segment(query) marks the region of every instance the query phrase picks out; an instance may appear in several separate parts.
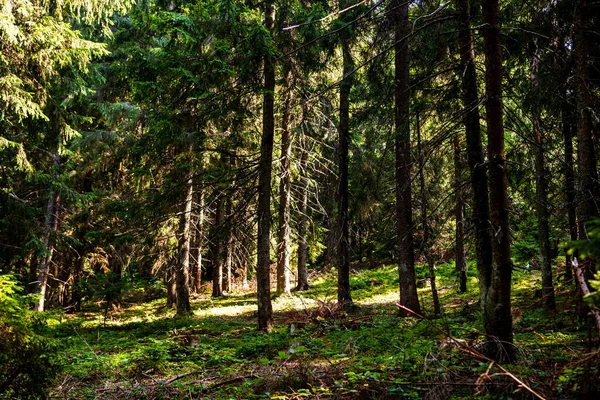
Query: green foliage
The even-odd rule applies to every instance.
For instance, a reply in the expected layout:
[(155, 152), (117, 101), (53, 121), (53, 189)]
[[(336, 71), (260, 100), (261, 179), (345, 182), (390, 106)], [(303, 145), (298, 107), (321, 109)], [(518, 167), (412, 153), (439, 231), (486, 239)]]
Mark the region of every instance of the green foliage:
[[(563, 246), (571, 256), (580, 258), (580, 260), (585, 260), (587, 259), (596, 262), (596, 266), (600, 265), (600, 219), (596, 218), (586, 223), (586, 227), (588, 239), (586, 240), (580, 240), (567, 243)], [(595, 290), (585, 297), (585, 300), (596, 306), (600, 306), (600, 270), (595, 275), (595, 280), (590, 280), (589, 284)]]
[(44, 322), (43, 318), (34, 318), (28, 308), (29, 298), (20, 295), (22, 289), (11, 275), (0, 275), (0, 397), (28, 399), (44, 398), (48, 386), (60, 369), (56, 361), (57, 347), (54, 341), (39, 335), (35, 333), (35, 326)]

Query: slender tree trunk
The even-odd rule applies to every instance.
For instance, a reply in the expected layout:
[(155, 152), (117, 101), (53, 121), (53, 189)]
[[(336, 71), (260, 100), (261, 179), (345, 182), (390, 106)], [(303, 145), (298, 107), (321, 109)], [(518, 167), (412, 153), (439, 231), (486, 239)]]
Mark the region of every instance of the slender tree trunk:
[(492, 358), (499, 361), (510, 361), (514, 359), (514, 355), (511, 308), (511, 284), (512, 264), (510, 250), (509, 207), (507, 185), (506, 161), (504, 139), (502, 99), (502, 63), (500, 37), (500, 25), (498, 0), (482, 0), (483, 26), (485, 56), (486, 110), (490, 188), (490, 223), (494, 233), (492, 244), (492, 280), (485, 299), (483, 312), (484, 324), (488, 341), (487, 354)]
[(469, 0), (455, 0), (458, 12), (457, 22), (459, 30), (460, 54), (463, 74), (462, 85), (463, 104), (465, 108), (465, 120), (464, 118), (467, 156), (473, 195), (473, 206), (472, 217), (474, 221), (475, 234), (476, 261), (478, 273), (481, 304), (483, 310), (488, 289), (491, 283), (492, 261), (492, 254), (491, 233), (489, 229), (489, 209), (488, 186), (481, 135), (479, 109), (480, 101), (478, 92), (475, 59), (471, 29)]
[[(541, 127), (541, 120), (537, 111), (534, 111), (532, 118), (533, 122), (534, 150), (534, 160), (536, 175), (536, 208), (541, 259), (542, 285), (542, 295), (544, 307), (550, 311), (555, 309), (555, 300), (552, 274), (549, 219), (547, 205), (548, 180), (545, 168), (544, 133)], [(531, 60), (530, 69), (530, 74), (533, 90), (538, 91), (539, 87), (537, 76), (539, 62), (536, 51)]]
[(302, 136), (301, 146), (300, 167), (300, 187), (301, 197), (299, 207), (298, 238), (298, 278), (296, 290), (300, 291), (309, 290), (307, 264), (307, 240), (308, 206), (308, 181), (307, 170), (308, 152), (305, 147), (306, 145), (304, 136)]
[(455, 266), (456, 270), (459, 274), (459, 289), (461, 293), (467, 292), (467, 280), (466, 261), (464, 243), (464, 202), (461, 178), (462, 172), (462, 160), (461, 151), (460, 136), (457, 132), (453, 142), (454, 150), (454, 163), (455, 171), (454, 175), (455, 181), (454, 183), (455, 189)]
[[(576, 183), (574, 167), (573, 152), (573, 135), (571, 122), (572, 122), (571, 114), (569, 110), (568, 104), (565, 100), (562, 111), (562, 126), (564, 138), (565, 160), (565, 182), (569, 232), (571, 241), (577, 240), (578, 236), (576, 213), (576, 198), (575, 191)], [(571, 256), (565, 251), (566, 264), (565, 267), (565, 281), (570, 283), (573, 279)]]
[(278, 230), (277, 261), (277, 286), (276, 293), (279, 295), (290, 295), (290, 219), (291, 183), (291, 138), (290, 131), (291, 93), (290, 80), (291, 72), (287, 72), (285, 90), (288, 90), (283, 106), (281, 148), (280, 183), (279, 191), (280, 197), (278, 216), (279, 225)]
[(179, 257), (177, 271), (177, 282), (176, 286), (177, 292), (177, 315), (183, 315), (187, 314), (191, 311), (190, 300), (190, 281), (189, 277), (190, 253), (190, 232), (193, 196), (193, 175), (191, 169), (186, 172), (184, 204), (184, 213), (180, 216), (179, 233), (179, 249), (178, 253)]
[(174, 257), (172, 257), (166, 270), (167, 296), (166, 306), (168, 309), (172, 309), (176, 308), (177, 304), (177, 292), (176, 283), (177, 279), (176, 272), (176, 267), (177, 259)]
[[(230, 292), (233, 288), (233, 265), (234, 229), (233, 218), (234, 220), (233, 209), (234, 205), (233, 200), (233, 189), (227, 197), (226, 204), (226, 215), (227, 221), (225, 251), (225, 278), (223, 288), (224, 292)], [(235, 158), (230, 155), (229, 158), (229, 165), (232, 171), (235, 170)], [(230, 187), (231, 189), (235, 188), (235, 180), (232, 180)]]
[(593, 217), (598, 216), (598, 179), (595, 150), (592, 128), (592, 111), (594, 107), (590, 90), (590, 68), (589, 45), (587, 34), (591, 24), (590, 18), (591, 12), (588, 0), (580, 0), (575, 2), (576, 6), (575, 13), (573, 47), (573, 52), (575, 60), (575, 93), (577, 109), (577, 149), (578, 173), (579, 177), (577, 195), (578, 195), (577, 206), (579, 239), (584, 240), (588, 239), (585, 223)]
[[(395, 24), (395, 105), (394, 111), (395, 133), (395, 142), (396, 220), (398, 247), (398, 258), (400, 293), (400, 305), (418, 313), (421, 311), (417, 292), (414, 262), (414, 250), (412, 226), (411, 155), (409, 112), (410, 105), (409, 54), (408, 36), (411, 29), (408, 13), (409, 2), (402, 0), (395, 0), (390, 4)], [(400, 315), (409, 315), (401, 309)]]
[[(353, 74), (354, 66), (353, 60), (348, 39), (343, 39), (341, 42), (343, 57), (343, 79), (340, 84), (340, 105), (339, 126), (338, 133), (339, 137), (338, 150), (338, 218), (337, 222), (338, 228), (338, 238), (337, 242), (338, 256), (338, 303), (344, 305), (352, 303), (350, 284), (349, 239), (348, 200), (349, 193), (348, 182), (349, 150), (350, 133), (349, 130), (349, 113), (350, 103), (349, 98), (353, 83), (354, 78)], [(339, 0), (339, 10), (347, 8), (351, 3), (347, 0)]]
[[(263, 118), (259, 172), (258, 204), (257, 209), (258, 214), (257, 273), (258, 326), (259, 330), (270, 332), (273, 326), (272, 307), (270, 293), (270, 228), (271, 224), (270, 203), (273, 146), (274, 136), (274, 104), (275, 76), (274, 59), (265, 48), (264, 63), (264, 77)], [(264, 26), (270, 33), (274, 26), (274, 0), (265, 0), (265, 17)]]
[(205, 204), (205, 199), (204, 188), (200, 188), (198, 196), (199, 209), (197, 216), (196, 236), (197, 256), (193, 271), (193, 289), (196, 294), (200, 293), (202, 280), (201, 276), (202, 272), (204, 234)]
[(429, 276), (432, 294), (434, 309), (434, 315), (438, 317), (441, 313), (441, 308), (436, 284), (436, 280), (434, 262), (433, 258), (430, 252), (428, 223), (427, 206), (427, 197), (424, 173), (424, 169), (425, 163), (422, 149), (420, 117), (417, 111), (416, 116), (417, 148), (419, 164), (419, 177), (421, 193), (421, 211), (423, 235), (422, 251), (429, 269)]
[[(38, 288), (39, 298), (36, 307), (36, 311), (40, 312), (44, 311), (45, 307), (46, 292), (50, 265), (54, 251), (59, 218), (60, 202), (61, 198), (60, 191), (50, 189), (46, 212), (44, 227), (44, 236), (43, 240), (44, 248), (44, 254), (42, 255), (38, 270)], [(53, 174), (56, 179), (57, 174), (57, 170), (61, 160), (60, 154), (57, 152), (54, 157), (53, 166)]]
[(219, 193), (219, 197), (216, 204), (214, 226), (215, 228), (212, 243), (212, 247), (211, 251), (213, 260), (212, 279), (212, 297), (219, 297), (223, 296), (223, 231), (223, 216), (225, 199), (223, 195)]

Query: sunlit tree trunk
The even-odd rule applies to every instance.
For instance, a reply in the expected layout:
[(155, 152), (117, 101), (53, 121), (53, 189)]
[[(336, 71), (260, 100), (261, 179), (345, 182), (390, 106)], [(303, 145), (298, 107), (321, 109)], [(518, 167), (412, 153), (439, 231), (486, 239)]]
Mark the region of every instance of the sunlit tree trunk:
[(223, 296), (223, 235), (223, 218), (225, 199), (223, 195), (219, 193), (219, 197), (216, 203), (214, 223), (214, 233), (213, 235), (211, 252), (212, 258), (212, 297), (219, 297)]
[[(48, 283), (49, 268), (52, 258), (54, 252), (56, 236), (58, 228), (61, 195), (59, 190), (51, 188), (49, 193), (44, 226), (43, 248), (44, 252), (41, 256), (41, 260), (38, 269), (38, 278), (37, 282), (39, 298), (35, 309), (40, 312), (45, 310), (46, 291)], [(57, 177), (57, 170), (61, 160), (60, 154), (57, 152), (54, 157), (53, 166), (53, 176)]]
[[(414, 262), (414, 251), (412, 223), (411, 156), (409, 112), (410, 104), (409, 61), (409, 50), (408, 39), (411, 29), (408, 13), (409, 2), (402, 0), (393, 0), (390, 5), (395, 25), (395, 105), (394, 109), (395, 137), (395, 161), (396, 203), (395, 207), (396, 215), (396, 225), (398, 245), (398, 259), (400, 290), (400, 305), (418, 313), (421, 311), (417, 292)], [(400, 315), (409, 315), (405, 310), (401, 309)]]
[(197, 248), (196, 257), (196, 262), (193, 269), (193, 289), (195, 293), (199, 293), (201, 289), (202, 278), (201, 277), (202, 271), (204, 239), (205, 199), (204, 188), (201, 187), (198, 191), (198, 211), (196, 223), (196, 244)]
[(499, 361), (510, 361), (514, 359), (514, 355), (511, 308), (511, 284), (512, 264), (510, 252), (509, 209), (507, 186), (507, 167), (504, 141), (502, 91), (502, 58), (501, 54), (499, 9), (498, 0), (482, 0), (483, 20), (483, 31), (485, 55), (486, 111), (490, 189), (490, 225), (493, 230), (491, 283), (486, 294), (483, 305), (483, 318), (488, 344), (486, 349), (488, 356)]
[(282, 121), (281, 150), (280, 167), (280, 174), (278, 222), (277, 267), (277, 284), (276, 293), (279, 295), (285, 295), (290, 294), (290, 213), (291, 189), (291, 138), (290, 131), (291, 101), (290, 72), (288, 72), (286, 78), (285, 90), (287, 90), (283, 106)]
[(300, 291), (309, 290), (307, 264), (307, 247), (308, 199), (308, 181), (307, 170), (308, 152), (305, 146), (306, 146), (304, 135), (302, 137), (300, 152), (300, 192), (301, 197), (299, 206), (298, 235), (298, 251), (297, 255), (298, 261), (298, 278), (296, 290)]
[(455, 268), (459, 275), (459, 286), (461, 294), (467, 292), (467, 284), (466, 261), (464, 243), (464, 202), (461, 175), (462, 177), (462, 159), (461, 152), (460, 135), (457, 133), (454, 138), (453, 144), (454, 150), (454, 180), (455, 194)]
[(177, 279), (176, 289), (177, 291), (177, 315), (183, 315), (187, 314), (191, 311), (190, 300), (190, 281), (189, 277), (190, 255), (190, 232), (193, 197), (193, 174), (190, 168), (186, 173), (184, 196), (184, 211), (180, 217), (179, 232), (179, 239), (178, 264), (176, 273)]
[[(270, 203), (273, 147), (274, 135), (274, 105), (275, 75), (274, 60), (267, 49), (265, 49), (264, 62), (264, 82), (261, 150), (259, 166), (259, 180), (257, 213), (258, 211), (257, 277), (258, 323), (259, 330), (270, 332), (273, 325), (272, 307), (270, 295), (270, 228), (271, 224)], [(273, 0), (265, 0), (265, 15), (264, 26), (270, 33), (273, 29), (275, 8)]]

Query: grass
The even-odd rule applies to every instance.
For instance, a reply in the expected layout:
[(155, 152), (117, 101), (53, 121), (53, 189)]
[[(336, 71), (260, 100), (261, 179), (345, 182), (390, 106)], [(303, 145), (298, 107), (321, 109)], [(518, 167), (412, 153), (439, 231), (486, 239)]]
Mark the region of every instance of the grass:
[[(336, 290), (334, 274), (321, 274), (309, 291), (274, 299), (275, 328), (269, 335), (256, 330), (255, 293), (234, 293), (219, 299), (212, 299), (206, 293), (193, 299), (193, 314), (181, 319), (163, 307), (164, 299), (135, 303), (111, 312), (105, 322), (102, 311), (82, 313), (74, 316), (58, 315), (42, 332), (61, 343), (62, 350), (56, 361), (63, 367), (50, 396), (61, 398), (155, 399), (166, 398), (254, 399), (313, 398), (393, 398), (466, 399), (478, 394), (483, 398), (532, 398), (527, 392), (495, 367), (460, 350), (443, 332), (447, 332), (471, 348), (477, 348), (483, 339), (477, 295), (477, 284), (473, 269), (469, 273), (469, 293), (459, 294), (452, 264), (438, 266), (438, 283), (444, 316), (431, 321), (397, 317), (398, 283), (397, 270), (393, 266), (353, 272), (351, 282), (354, 306), (343, 311), (335, 305)], [(521, 355), (517, 363), (505, 367), (546, 398), (573, 398), (598, 393), (598, 357), (582, 361), (590, 350), (586, 325), (573, 320), (573, 294), (565, 288), (559, 291), (557, 312), (550, 317), (537, 307), (533, 294), (539, 286), (539, 272), (515, 272), (514, 307), (520, 313), (514, 326), (515, 340)], [(418, 289), (425, 316), (431, 316), (430, 288)]]

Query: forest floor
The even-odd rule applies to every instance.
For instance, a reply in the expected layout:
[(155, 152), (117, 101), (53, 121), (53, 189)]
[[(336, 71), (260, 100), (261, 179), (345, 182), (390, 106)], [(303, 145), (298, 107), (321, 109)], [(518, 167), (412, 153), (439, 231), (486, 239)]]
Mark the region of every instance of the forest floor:
[(179, 318), (164, 307), (164, 299), (141, 302), (147, 289), (132, 290), (119, 307), (105, 315), (99, 303), (96, 310), (70, 315), (58, 314), (50, 320), (43, 334), (57, 340), (62, 348), (58, 361), (62, 368), (49, 397), (71, 399), (164, 399), (168, 398), (247, 399), (263, 398), (280, 399), (320, 398), (352, 399), (422, 398), (426, 399), (469, 398), (537, 398), (530, 390), (547, 399), (568, 398), (599, 398), (599, 363), (597, 337), (590, 338), (587, 324), (574, 317), (575, 297), (570, 287), (558, 286), (557, 312), (545, 314), (535, 293), (540, 286), (540, 271), (514, 272), (513, 296), (514, 340), (519, 356), (515, 363), (500, 367), (477, 355), (483, 339), (474, 267), (469, 273), (469, 292), (458, 294), (453, 264), (438, 265), (438, 285), (443, 308), (441, 317), (433, 319), (430, 287), (419, 288), (424, 318), (398, 318), (398, 270), (393, 266), (352, 271), (351, 286), (355, 305), (345, 310), (336, 308), (335, 274), (327, 272), (315, 278), (309, 291), (274, 299), (275, 328), (269, 335), (257, 331), (255, 293), (235, 293), (213, 300), (208, 292), (193, 298), (191, 317)]

